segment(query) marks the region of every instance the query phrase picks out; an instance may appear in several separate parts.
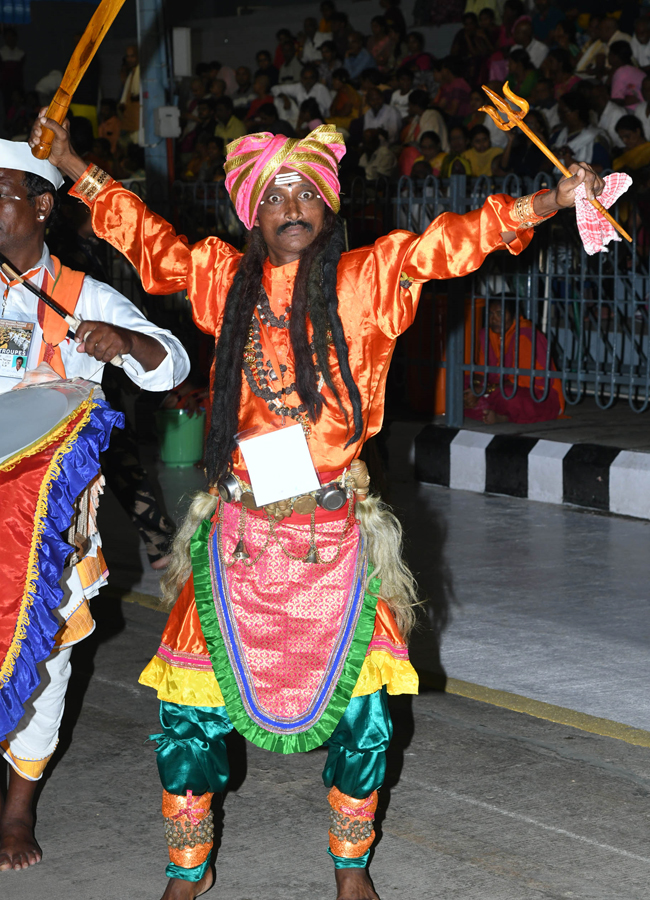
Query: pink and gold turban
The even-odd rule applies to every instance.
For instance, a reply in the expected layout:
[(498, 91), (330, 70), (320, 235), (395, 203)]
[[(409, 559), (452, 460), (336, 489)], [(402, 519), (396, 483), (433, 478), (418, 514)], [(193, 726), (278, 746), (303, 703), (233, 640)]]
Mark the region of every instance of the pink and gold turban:
[(248, 230), (253, 227), (261, 198), (269, 183), (282, 167), (286, 167), (300, 173), (317, 187), (323, 199), (335, 213), (340, 209), (338, 171), (338, 163), (346, 151), (343, 136), (331, 125), (321, 125), (303, 139), (295, 139), (263, 132), (245, 136), (228, 144), (226, 161), (224, 167), (226, 174), (225, 184), (239, 217)]

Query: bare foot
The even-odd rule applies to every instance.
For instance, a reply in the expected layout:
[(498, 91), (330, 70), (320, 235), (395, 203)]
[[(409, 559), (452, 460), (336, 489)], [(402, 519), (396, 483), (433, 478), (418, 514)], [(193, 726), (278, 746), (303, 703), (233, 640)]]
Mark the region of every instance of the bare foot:
[(198, 882), (193, 882), (175, 878), (171, 878), (161, 900), (193, 900), (203, 894), (210, 890), (214, 883), (214, 871), (209, 867), (202, 879)]
[(336, 869), (335, 872), (337, 888), (337, 900), (379, 900), (378, 896), (374, 890), (366, 868), (350, 868), (348, 869)]
[(33, 819), (7, 819), (3, 818), (0, 822), (0, 871), (25, 869), (40, 862), (42, 858), (42, 850), (34, 838)]

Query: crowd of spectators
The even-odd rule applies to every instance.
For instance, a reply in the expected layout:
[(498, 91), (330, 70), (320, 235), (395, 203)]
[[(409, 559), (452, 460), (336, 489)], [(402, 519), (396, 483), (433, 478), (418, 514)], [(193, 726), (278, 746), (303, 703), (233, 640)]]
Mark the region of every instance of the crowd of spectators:
[[(448, 55), (441, 59), (428, 52), (423, 33), (409, 29), (399, 0), (380, 0), (368, 34), (360, 32), (332, 0), (322, 0), (319, 16), (306, 18), (299, 34), (280, 27), (272, 44), (256, 53), (255, 67), (222, 65), (220, 61), (202, 62), (181, 92), (182, 134), (176, 145), (174, 178), (189, 182), (218, 182), (224, 179), (223, 165), (227, 143), (246, 133), (261, 131), (300, 137), (322, 123), (331, 123), (344, 135), (348, 151), (343, 164), (341, 180), (362, 174), (366, 179), (463, 175), (474, 176), (535, 175), (553, 165), (517, 128), (504, 133), (480, 108), (487, 101), (480, 87), (485, 84), (502, 96), (504, 82), (531, 106), (525, 121), (556, 153), (565, 165), (581, 159), (600, 171), (612, 168), (638, 172), (650, 165), (650, 20), (641, 5), (629, 2), (620, 10), (602, 12), (599, 3), (554, 5), (548, 0), (471, 0), (440, 2), (416, 0), (411, 20), (423, 24), (459, 23)], [(140, 80), (137, 47), (127, 47), (123, 63), (121, 97), (102, 100), (96, 122), (83, 111), (71, 123), (80, 152), (119, 178), (143, 177), (142, 136), (139, 132)], [(24, 138), (38, 109), (56, 87), (45, 79), (32, 91), (24, 92), (21, 73), (22, 52), (14, 29), (6, 27), (0, 54), (0, 70), (5, 113), (4, 136)]]
[(481, 89), (485, 84), (502, 96), (504, 82), (531, 106), (525, 122), (568, 165), (578, 160), (588, 162), (598, 171), (611, 169), (637, 171), (650, 165), (650, 19), (639, 4), (629, 3), (620, 10), (591, 12), (552, 4), (547, 0), (467, 0), (461, 4), (416, 2), (412, 15), (415, 22), (439, 24), (459, 21), (448, 56), (438, 58), (427, 50), (424, 34), (408, 28), (399, 0), (380, 0), (368, 33), (361, 33), (333, 1), (323, 0), (318, 17), (308, 17), (297, 35), (282, 27), (275, 35), (276, 44), (257, 51), (256, 68), (224, 66), (217, 62), (199, 64), (182, 109), (183, 134), (178, 147), (176, 176), (183, 181), (222, 181), (226, 143), (248, 132), (265, 131), (299, 138), (321, 123), (331, 123), (344, 135), (348, 151), (342, 165), (342, 181), (361, 174), (370, 182), (385, 178), (463, 175), (476, 176), (534, 175), (552, 169), (552, 164), (518, 129), (504, 132), (479, 108), (487, 101)]

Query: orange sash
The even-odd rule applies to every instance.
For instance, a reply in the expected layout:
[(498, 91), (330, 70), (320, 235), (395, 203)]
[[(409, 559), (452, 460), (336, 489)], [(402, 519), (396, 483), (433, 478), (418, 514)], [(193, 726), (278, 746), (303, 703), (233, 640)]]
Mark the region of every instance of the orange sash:
[[(46, 361), (62, 378), (67, 378), (60, 350), (59, 345), (66, 336), (69, 327), (65, 320), (49, 307), (39, 300), (38, 307), (38, 320), (43, 332), (43, 339), (38, 362)], [(55, 273), (54, 280), (47, 271), (43, 286), (45, 292), (70, 314), (74, 313), (81, 291), (85, 274), (63, 266), (57, 258), (52, 256)]]

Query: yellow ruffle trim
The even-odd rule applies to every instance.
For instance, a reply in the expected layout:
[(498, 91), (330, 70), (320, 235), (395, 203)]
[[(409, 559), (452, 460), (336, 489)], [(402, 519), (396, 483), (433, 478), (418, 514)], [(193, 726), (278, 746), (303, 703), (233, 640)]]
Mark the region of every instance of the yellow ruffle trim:
[[(172, 666), (157, 656), (152, 659), (139, 678), (139, 682), (156, 690), (159, 700), (183, 705), (209, 707), (224, 706), (224, 700), (216, 678), (212, 670), (200, 671)], [(397, 660), (387, 651), (372, 650), (365, 660), (356, 685), (352, 697), (368, 695), (381, 689), (385, 684), (389, 694), (418, 694), (418, 676), (408, 660)]]

